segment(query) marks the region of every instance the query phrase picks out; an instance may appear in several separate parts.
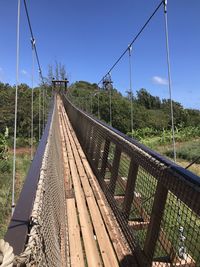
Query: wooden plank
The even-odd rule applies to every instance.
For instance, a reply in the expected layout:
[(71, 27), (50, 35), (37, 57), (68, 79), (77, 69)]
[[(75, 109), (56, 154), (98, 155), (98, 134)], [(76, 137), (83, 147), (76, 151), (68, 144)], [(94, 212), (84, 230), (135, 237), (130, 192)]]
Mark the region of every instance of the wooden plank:
[(123, 235), (112, 211), (100, 187), (94, 174), (93, 173), (89, 164), (85, 157), (85, 155), (80, 145), (78, 144), (76, 135), (72, 132), (71, 132), (75, 141), (78, 152), (81, 158), (81, 160), (88, 178), (89, 178), (89, 182), (95, 195), (98, 206), (105, 224), (111, 240), (116, 252), (118, 259), (121, 263), (128, 254), (132, 261), (137, 262), (134, 260), (134, 256), (130, 256), (132, 253), (126, 240)]
[(108, 235), (97, 204), (92, 190), (89, 183), (88, 178), (85, 172), (79, 155), (74, 141), (72, 135), (68, 131), (68, 135), (72, 148), (72, 149), (76, 163), (77, 169), (78, 167), (79, 174), (86, 198), (93, 224), (99, 245), (99, 247), (102, 257), (104, 264), (106, 267), (115, 266), (119, 266), (116, 256), (111, 243)]
[(80, 267), (85, 266), (84, 260), (83, 249), (81, 244), (80, 227), (78, 223), (77, 214), (75, 204), (75, 200), (72, 198), (66, 200), (67, 208), (68, 229), (69, 233), (69, 239), (70, 255), (70, 259), (71, 267), (75, 267), (80, 266)]
[(132, 221), (128, 221), (128, 224), (132, 229), (137, 230), (143, 230), (148, 228), (149, 222), (148, 221), (144, 222)]
[[(93, 190), (102, 216), (108, 232), (116, 253), (119, 260), (121, 264), (127, 256), (127, 254), (131, 261), (132, 262), (128, 265), (122, 265), (125, 266), (132, 266), (132, 264), (137, 267), (135, 256), (132, 255), (132, 252), (123, 234), (120, 229), (120, 227), (115, 218), (115, 216), (113, 213), (97, 180), (91, 169), (91, 168), (88, 162), (85, 158), (81, 157), (86, 172)], [(80, 148), (79, 152), (81, 156), (83, 153), (82, 149)]]
[(171, 266), (176, 267), (195, 267), (197, 266), (193, 258), (192, 258), (189, 254), (185, 260), (183, 259), (178, 258), (177, 257), (176, 262), (171, 263), (154, 261), (152, 264), (152, 267), (173, 267)]
[[(69, 164), (72, 176), (72, 180), (74, 185), (75, 197), (76, 199), (79, 216), (80, 222), (80, 226), (84, 243), (85, 251), (87, 259), (88, 266), (91, 267), (98, 266), (102, 266), (101, 258), (100, 257), (95, 239), (94, 238), (93, 229), (90, 218), (85, 201), (85, 197), (83, 193), (79, 179), (79, 176), (76, 167), (71, 146), (68, 139), (67, 133), (65, 132), (64, 134), (66, 147), (67, 149)], [(64, 129), (64, 123), (62, 126), (63, 126)]]

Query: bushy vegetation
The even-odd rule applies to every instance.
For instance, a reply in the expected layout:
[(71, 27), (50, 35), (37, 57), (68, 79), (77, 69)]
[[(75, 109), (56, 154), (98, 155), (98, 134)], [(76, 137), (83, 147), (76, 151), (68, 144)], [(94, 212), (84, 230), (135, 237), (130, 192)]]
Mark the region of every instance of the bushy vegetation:
[[(200, 155), (200, 142), (199, 140), (195, 140), (197, 141), (187, 142), (187, 143), (182, 145), (179, 149), (178, 147), (176, 152), (177, 154), (178, 159), (179, 158), (185, 160), (189, 162), (191, 162), (197, 159)], [(171, 150), (169, 150), (165, 152), (166, 155), (170, 157), (173, 157), (173, 151)], [(196, 163), (200, 164), (200, 160), (199, 158), (196, 162)]]
[[(11, 191), (12, 185), (12, 155), (8, 153), (7, 159), (1, 160), (0, 161), (0, 239), (3, 238), (3, 237), (5, 233), (10, 219), (11, 213), (11, 201), (12, 189)], [(23, 183), (29, 168), (31, 160), (30, 159), (30, 152), (26, 150), (24, 152), (18, 155), (17, 154), (16, 167), (16, 182), (15, 201), (17, 202), (19, 195), (23, 185)]]
[[(15, 94), (15, 87), (7, 84), (0, 83), (0, 239), (5, 234), (11, 213), (11, 199), (12, 177), (12, 152), (13, 142), (14, 120)], [(18, 109), (17, 132), (17, 148), (19, 147), (30, 146), (31, 118), (31, 88), (24, 84), (21, 84), (18, 88)], [(39, 92), (45, 91), (44, 107), (46, 115), (48, 111), (48, 105), (51, 93), (51, 88), (48, 87), (34, 88), (34, 143), (38, 142), (39, 132)], [(17, 155), (16, 164), (16, 202), (20, 192), (31, 161), (30, 160), (30, 152)], [(41, 96), (41, 114), (43, 109), (43, 104), (42, 93)], [(42, 115), (41, 115), (41, 125), (43, 124)]]
[[(15, 97), (15, 88), (7, 84), (0, 83), (0, 134), (4, 133), (7, 128), (10, 141), (9, 139), (9, 143), (11, 146), (13, 142), (12, 139), (14, 128), (14, 119)], [(31, 132), (31, 88), (25, 84), (21, 84), (18, 89), (18, 106), (17, 129), (17, 137), (22, 139), (29, 139)], [(34, 91), (34, 135), (37, 140), (39, 135), (38, 133), (39, 115), (39, 93), (41, 93), (41, 102), (40, 100), (41, 108), (41, 115), (43, 108), (42, 90), (45, 90), (45, 94), (44, 107), (46, 115), (48, 111), (48, 106), (50, 98), (51, 92), (51, 88), (47, 87), (35, 88)], [(42, 114), (40, 123), (43, 124), (42, 118)]]
[[(128, 134), (131, 138), (132, 136), (137, 140), (150, 147), (156, 149), (156, 146), (164, 145), (169, 144), (172, 142), (172, 133), (171, 129), (156, 130), (156, 129), (145, 127), (147, 128), (138, 129), (133, 131), (133, 133), (128, 133)], [(200, 127), (189, 126), (187, 127), (181, 128), (176, 127), (175, 130), (175, 140), (178, 142), (183, 142), (200, 137)]]
[[(157, 96), (153, 96), (145, 89), (143, 88), (138, 90), (136, 96), (132, 96), (133, 104), (133, 121), (134, 137), (140, 140), (144, 135), (149, 134), (154, 137), (166, 131), (165, 136), (170, 135), (171, 124), (170, 107), (170, 99), (161, 99)], [(74, 83), (70, 86), (68, 92), (71, 99), (76, 105), (97, 117), (98, 115), (98, 101), (99, 103), (99, 107), (100, 119), (108, 123), (110, 119), (109, 105), (110, 105), (109, 99), (110, 91), (104, 89), (100, 89), (96, 84), (91, 84), (87, 82), (82, 81)], [(131, 115), (131, 98), (129, 93), (127, 96), (122, 96), (116, 89), (112, 88), (111, 90), (112, 100), (112, 126), (116, 128), (120, 131), (126, 134), (129, 133), (131, 137), (131, 123), (130, 119)], [(180, 103), (173, 101), (174, 117), (174, 122), (177, 128), (177, 132), (187, 127), (192, 127), (186, 129), (193, 132), (198, 124), (200, 126), (200, 111), (192, 109), (184, 109)], [(183, 138), (183, 131), (182, 136)]]

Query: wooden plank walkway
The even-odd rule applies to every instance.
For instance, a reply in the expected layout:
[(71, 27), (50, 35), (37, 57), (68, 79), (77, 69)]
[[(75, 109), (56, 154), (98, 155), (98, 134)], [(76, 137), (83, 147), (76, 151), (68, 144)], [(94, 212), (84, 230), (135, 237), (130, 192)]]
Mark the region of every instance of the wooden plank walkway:
[(62, 103), (62, 101), (59, 96), (57, 99), (57, 105), (59, 116), (60, 133), (63, 150), (63, 159), (65, 178), (66, 200), (66, 214), (68, 222), (68, 229), (66, 229), (68, 237), (69, 255), (69, 266), (87, 266), (91, 267), (102, 266), (108, 267), (125, 266), (137, 266), (136, 262), (131, 259), (131, 263), (126, 260), (131, 253), (131, 251), (123, 235), (111, 209), (91, 169), (83, 151), (72, 128)]

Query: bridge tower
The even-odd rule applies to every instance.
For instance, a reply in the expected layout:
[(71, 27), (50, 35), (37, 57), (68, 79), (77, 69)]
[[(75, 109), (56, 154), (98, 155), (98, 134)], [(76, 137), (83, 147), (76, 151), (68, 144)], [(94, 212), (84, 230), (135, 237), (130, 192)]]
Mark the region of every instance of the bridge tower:
[(57, 91), (60, 92), (66, 92), (67, 90), (68, 84), (69, 82), (66, 77), (64, 80), (55, 80), (53, 77), (52, 82), (52, 87), (55, 93), (57, 87)]

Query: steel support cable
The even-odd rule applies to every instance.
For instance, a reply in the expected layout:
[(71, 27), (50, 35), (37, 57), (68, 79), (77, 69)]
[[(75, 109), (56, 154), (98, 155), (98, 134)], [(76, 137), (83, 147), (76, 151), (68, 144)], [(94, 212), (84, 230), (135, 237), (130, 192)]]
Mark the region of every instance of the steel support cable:
[(14, 213), (15, 203), (15, 186), (16, 168), (16, 140), (17, 122), (17, 113), (18, 97), (18, 93), (19, 75), (19, 47), (20, 29), (20, 0), (18, 0), (18, 8), (17, 27), (17, 39), (16, 58), (16, 81), (15, 100), (15, 111), (14, 130), (14, 138), (13, 157), (13, 169), (12, 188), (12, 214)]
[(110, 90), (109, 95), (109, 103), (110, 117), (110, 126), (112, 126), (112, 88), (110, 85), (110, 89), (109, 92)]
[(190, 164), (185, 167), (185, 169), (187, 169), (197, 162), (200, 158), (200, 156), (197, 157), (197, 158), (193, 160)]
[[(44, 78), (42, 74), (42, 71), (39, 58), (36, 45), (34, 45), (34, 50), (35, 54), (38, 67), (39, 73), (40, 78), (42, 82), (43, 87), (44, 85)], [(27, 3), (26, 5), (26, 0), (24, 0), (24, 5), (27, 18), (30, 31), (32, 40), (35, 40), (33, 33), (32, 27), (31, 24), (30, 17), (28, 12)], [(40, 110), (41, 106), (41, 96), (40, 91), (41, 91), (39, 88), (39, 141), (41, 137), (41, 122), (40, 124), (41, 118)], [(45, 119), (44, 112), (44, 107), (43, 110), (43, 131), (44, 129), (44, 117)], [(43, 93), (43, 99), (44, 97), (44, 92)], [(44, 88), (42, 89), (44, 90)], [(42, 100), (44, 101), (44, 99)], [(44, 104), (44, 102), (42, 103)]]
[[(131, 47), (139, 37), (144, 30), (147, 26), (151, 20), (157, 12), (162, 5), (163, 4), (163, 0), (162, 0), (158, 6), (156, 8), (152, 14), (148, 19), (141, 29), (138, 33), (133, 39), (130, 44)], [(103, 81), (105, 77), (111, 73), (111, 72), (120, 61), (129, 49), (130, 48), (126, 48), (124, 51), (111, 67), (109, 70), (103, 77), (99, 82), (98, 85)]]
[(35, 40), (33, 39), (31, 39), (32, 51), (32, 85), (31, 100), (31, 160), (33, 160), (33, 98), (34, 82), (34, 52)]
[(173, 107), (172, 94), (172, 87), (171, 72), (170, 59), (169, 42), (168, 25), (167, 8), (167, 0), (164, 0), (164, 8), (165, 26), (166, 44), (167, 61), (168, 73), (168, 85), (169, 89), (170, 103), (171, 121), (172, 135), (173, 148), (174, 160), (176, 163), (176, 147), (175, 138), (174, 121)]
[[(24, 0), (24, 5), (27, 18), (30, 31), (32, 40), (35, 40), (33, 33), (33, 32), (30, 19), (27, 6), (26, 1), (27, 0)], [(42, 80), (42, 83), (44, 83), (44, 79), (42, 73), (42, 71), (40, 63), (38, 54), (36, 44), (34, 45), (34, 49), (37, 61), (39, 72), (40, 76)]]
[[(168, 26), (167, 7), (167, 0), (164, 0), (164, 9), (165, 25), (166, 45), (167, 58), (168, 74), (168, 82), (169, 88), (170, 104), (171, 118), (172, 136), (173, 148), (174, 160), (176, 163), (176, 145), (175, 140), (174, 121), (173, 109), (172, 94), (172, 86), (171, 75), (170, 56), (169, 45)], [(187, 256), (185, 244), (184, 228), (181, 223), (181, 204), (180, 199), (177, 198), (177, 210), (178, 208), (177, 215), (177, 219), (179, 227), (178, 229), (179, 235), (178, 254), (180, 258), (186, 260)]]
[(45, 91), (44, 93), (45, 88), (46, 87), (42, 86), (42, 100), (43, 98), (42, 103), (42, 107), (43, 121), (43, 127), (42, 128), (44, 133), (45, 123), (45, 99), (44, 101), (45, 97)]
[(41, 138), (41, 88), (39, 88), (39, 93), (38, 91), (39, 95), (39, 101), (38, 99), (39, 104), (38, 108), (39, 110), (38, 109), (39, 115), (39, 125), (38, 123), (39, 131), (39, 142)]
[(130, 94), (131, 100), (130, 98), (131, 108), (131, 135), (133, 139), (133, 95), (132, 80), (132, 69), (131, 58), (131, 54), (132, 46), (129, 45), (128, 47), (129, 53), (129, 82), (130, 90)]

